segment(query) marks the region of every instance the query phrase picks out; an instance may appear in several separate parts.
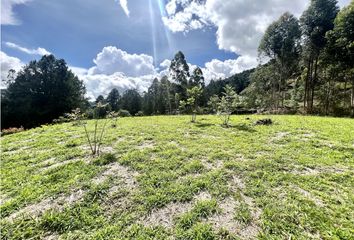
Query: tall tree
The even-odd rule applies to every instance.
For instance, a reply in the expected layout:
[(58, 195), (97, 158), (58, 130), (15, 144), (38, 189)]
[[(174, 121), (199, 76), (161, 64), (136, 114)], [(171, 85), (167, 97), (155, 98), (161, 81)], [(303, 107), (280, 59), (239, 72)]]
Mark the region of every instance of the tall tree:
[(128, 110), (132, 115), (138, 114), (137, 113), (142, 110), (142, 105), (141, 103), (142, 99), (140, 95), (137, 90), (133, 89), (131, 89), (124, 92), (124, 93), (121, 100), (122, 102), (122, 107), (124, 110)]
[(62, 59), (57, 59), (52, 55), (47, 55), (42, 57), (39, 61), (32, 61), (16, 74), (18, 75), (9, 84), (4, 96), (7, 107), (5, 107), (8, 111), (2, 112), (2, 127), (18, 126), (31, 127), (50, 122), (54, 119), (78, 107), (81, 107), (86, 101), (84, 97), (85, 92), (85, 88), (82, 81), (69, 70), (66, 62)]
[(121, 98), (121, 97), (118, 90), (115, 88), (113, 88), (108, 95), (106, 99), (106, 102), (111, 106), (111, 110), (116, 111), (120, 110), (119, 109), (119, 102)]
[(193, 73), (190, 79), (190, 81), (189, 85), (193, 87), (196, 86), (203, 88), (205, 87), (205, 80), (203, 74), (203, 73), (200, 67), (196, 67), (193, 71)]
[(95, 101), (96, 105), (98, 103), (103, 103), (101, 104), (105, 103), (105, 100), (103, 95), (99, 95), (96, 99)]
[(339, 10), (337, 4), (337, 0), (311, 0), (309, 7), (302, 15), (300, 19), (302, 32), (304, 40), (304, 61), (307, 62), (307, 71), (305, 79), (304, 106), (310, 114), (313, 110), (314, 97), (316, 85), (318, 81), (318, 67), (320, 54), (325, 46), (326, 42), (325, 36), (328, 31), (333, 29), (334, 25), (334, 20)]
[(188, 86), (189, 78), (190, 78), (189, 67), (186, 61), (184, 54), (180, 51), (176, 53), (176, 54), (171, 62), (171, 64), (169, 68), (169, 73), (171, 80), (179, 84), (178, 89), (177, 89), (182, 99), (186, 99), (187, 95), (186, 94), (186, 90)]
[[(325, 59), (327, 64), (327, 70), (332, 73), (332, 78), (340, 77), (342, 82), (344, 82), (343, 93), (344, 106), (349, 106), (351, 109), (351, 113), (354, 117), (354, 30), (354, 0), (348, 6), (343, 8), (338, 14), (334, 22), (334, 29), (328, 32), (326, 36), (327, 44), (325, 54)], [(325, 109), (328, 111), (330, 95), (328, 96), (333, 90), (334, 85), (332, 79), (328, 77), (328, 85), (330, 87), (326, 97), (327, 100)]]
[(301, 33), (298, 21), (292, 14), (286, 12), (276, 21), (271, 24), (267, 29), (261, 41), (259, 48), (259, 53), (274, 60), (274, 63), (277, 68), (279, 78), (277, 82), (272, 85), (274, 92), (278, 92), (275, 95), (275, 107), (277, 110), (280, 105), (284, 107), (285, 94), (288, 88), (286, 81), (293, 75), (296, 70), (300, 51), (300, 41)]

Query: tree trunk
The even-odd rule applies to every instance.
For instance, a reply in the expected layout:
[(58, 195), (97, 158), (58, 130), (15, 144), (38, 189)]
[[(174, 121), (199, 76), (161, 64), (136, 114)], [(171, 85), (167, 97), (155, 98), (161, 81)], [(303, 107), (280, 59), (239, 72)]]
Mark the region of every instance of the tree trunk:
[(351, 109), (351, 114), (353, 118), (354, 116), (354, 78), (352, 75), (352, 81), (351, 96), (351, 103), (350, 101)]
[(308, 60), (307, 72), (305, 80), (304, 98), (303, 107), (304, 107), (304, 111), (307, 111), (308, 105), (308, 94), (309, 84), (311, 72), (311, 59)]
[(318, 56), (317, 54), (315, 61), (314, 76), (312, 80), (311, 89), (311, 105), (310, 110), (311, 114), (313, 112), (314, 98), (315, 90), (315, 86), (317, 83), (317, 78), (318, 62)]

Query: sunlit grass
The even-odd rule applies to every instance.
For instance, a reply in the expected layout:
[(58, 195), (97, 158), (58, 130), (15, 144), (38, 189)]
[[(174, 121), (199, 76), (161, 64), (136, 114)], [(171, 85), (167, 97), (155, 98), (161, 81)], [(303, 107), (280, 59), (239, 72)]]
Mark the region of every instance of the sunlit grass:
[[(2, 137), (1, 182), (1, 235), (3, 239), (24, 239), (51, 236), (67, 239), (162, 239), (173, 237), (179, 239), (230, 239), (245, 238), (244, 234), (251, 230), (255, 232), (255, 237), (266, 239), (317, 239), (353, 239), (354, 199), (354, 119), (293, 116), (267, 116), (275, 122), (269, 126), (257, 126), (252, 123), (265, 116), (232, 116), (229, 128), (221, 127), (220, 119), (214, 116), (198, 116), (197, 123), (189, 123), (189, 116), (163, 116), (154, 117), (121, 118), (116, 128), (107, 127), (107, 132), (102, 145), (102, 155), (96, 159), (92, 157), (82, 128), (71, 123), (42, 127)], [(230, 219), (237, 225), (234, 232), (213, 225), (209, 220), (225, 213), (222, 203), (228, 200), (232, 205)], [(170, 209), (172, 216), (168, 226), (147, 219), (156, 212), (161, 214)], [(36, 214), (21, 210), (29, 206), (37, 207), (46, 200), (49, 205), (55, 202), (58, 207)], [(55, 199), (64, 199), (78, 191), (82, 191), (83, 196), (70, 203), (57, 204)], [(202, 194), (207, 194), (209, 199), (197, 199)], [(185, 209), (173, 209), (175, 205)]]

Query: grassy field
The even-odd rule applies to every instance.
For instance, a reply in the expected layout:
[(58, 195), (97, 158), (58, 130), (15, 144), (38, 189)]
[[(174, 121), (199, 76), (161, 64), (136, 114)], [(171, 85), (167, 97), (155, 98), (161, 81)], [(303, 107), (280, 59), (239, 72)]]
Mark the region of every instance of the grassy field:
[(118, 128), (108, 127), (103, 143), (103, 154), (98, 158), (91, 157), (82, 127), (69, 123), (41, 127), (1, 138), (1, 239), (215, 239), (354, 239), (354, 119), (293, 116), (266, 116), (272, 118), (275, 124), (268, 126), (255, 126), (253, 122), (265, 116), (232, 116), (230, 128), (221, 127), (219, 118), (215, 116), (197, 116), (197, 123), (189, 123), (189, 116), (163, 116), (118, 119)]

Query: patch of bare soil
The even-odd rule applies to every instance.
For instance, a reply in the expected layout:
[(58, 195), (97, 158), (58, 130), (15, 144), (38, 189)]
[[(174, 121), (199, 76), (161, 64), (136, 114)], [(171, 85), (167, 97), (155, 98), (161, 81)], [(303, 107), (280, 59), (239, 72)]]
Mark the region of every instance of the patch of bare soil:
[(307, 176), (311, 176), (328, 173), (337, 174), (343, 173), (349, 170), (348, 168), (341, 167), (327, 166), (329, 167), (321, 166), (323, 167), (310, 168), (306, 167), (301, 169), (295, 169), (291, 171), (290, 172), (290, 173), (298, 175)]
[(281, 141), (283, 139), (291, 133), (288, 132), (280, 132), (276, 133), (273, 137), (271, 137), (270, 141), (273, 142)]
[(47, 233), (43, 238), (43, 240), (55, 240), (59, 239), (59, 235), (58, 235), (54, 233)]
[(172, 202), (163, 207), (158, 209), (154, 209), (150, 214), (139, 221), (142, 224), (146, 226), (162, 226), (168, 228), (172, 228), (174, 223), (174, 219), (178, 216), (191, 210), (195, 202), (199, 201), (210, 200), (211, 200), (211, 195), (207, 192), (200, 192), (199, 194), (195, 195), (192, 201), (188, 202)]
[(245, 189), (245, 185), (242, 179), (238, 176), (234, 175), (229, 186), (232, 192), (239, 192), (241, 196), (241, 198), (248, 206), (250, 210), (252, 218), (251, 222), (246, 226), (242, 227), (240, 230), (235, 232), (236, 228), (231, 229), (230, 232), (232, 232), (236, 234), (242, 238), (240, 239), (255, 239), (260, 230), (259, 223), (260, 225), (260, 218), (262, 211), (255, 204), (253, 199), (243, 194), (243, 190)]
[(307, 191), (299, 187), (295, 186), (294, 185), (294, 189), (307, 198), (316, 204), (317, 206), (322, 207), (326, 205), (322, 202), (322, 200), (314, 196), (314, 195)]
[(154, 142), (152, 141), (145, 141), (143, 142), (136, 147), (137, 149), (142, 150), (148, 148), (154, 148), (155, 146)]
[(32, 204), (25, 207), (5, 218), (5, 220), (13, 221), (16, 218), (22, 215), (28, 215), (32, 217), (34, 217), (38, 216), (42, 214), (46, 211), (52, 209), (56, 210), (60, 210), (64, 208), (65, 206), (70, 205), (81, 200), (83, 198), (84, 192), (81, 190), (76, 190), (69, 195), (65, 195), (63, 194), (58, 197), (54, 198), (53, 197), (45, 199), (37, 203)]
[(232, 197), (229, 197), (225, 199), (218, 203), (219, 209), (220, 207), (220, 212), (212, 216), (207, 218), (204, 222), (210, 223), (216, 231), (217, 230), (223, 228), (229, 231), (230, 232), (235, 233), (239, 232), (242, 228), (241, 224), (237, 222), (234, 218), (235, 210), (236, 205), (237, 206), (238, 202), (233, 199)]
[(204, 165), (207, 170), (212, 170), (221, 169), (223, 166), (223, 161), (219, 160), (215, 161), (209, 161), (208, 159), (202, 158), (204, 159), (201, 159), (202, 164)]
[(297, 138), (303, 141), (308, 141), (312, 139), (316, 136), (316, 134), (311, 132), (303, 132), (305, 133), (301, 133), (296, 136)]
[(96, 184), (99, 184), (104, 182), (105, 181), (110, 177), (115, 177), (119, 178), (124, 186), (125, 187), (131, 189), (135, 188), (137, 184), (135, 178), (139, 175), (137, 172), (131, 171), (126, 167), (119, 164), (119, 163), (115, 162), (111, 164), (110, 164), (105, 171), (91, 181)]

